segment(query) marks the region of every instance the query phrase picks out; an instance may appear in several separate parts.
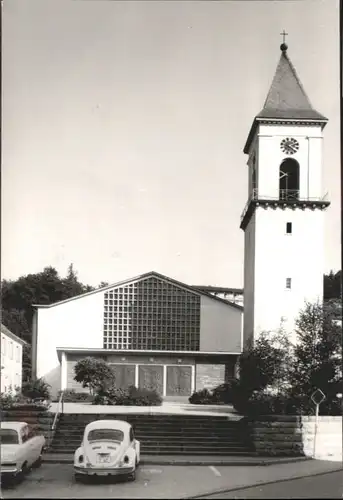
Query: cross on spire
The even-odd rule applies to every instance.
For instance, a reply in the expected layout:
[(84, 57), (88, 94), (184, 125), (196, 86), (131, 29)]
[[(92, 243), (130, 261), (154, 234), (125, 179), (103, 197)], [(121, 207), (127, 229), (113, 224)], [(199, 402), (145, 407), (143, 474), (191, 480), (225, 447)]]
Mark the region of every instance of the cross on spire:
[(285, 42), (286, 36), (288, 36), (288, 32), (287, 34), (285, 31), (284, 29), (282, 33), (279, 34), (283, 37), (283, 41), (282, 44), (280, 46), (281, 51), (285, 54), (288, 48), (287, 44)]
[(287, 34), (285, 31), (284, 29), (282, 33), (279, 34), (282, 36), (283, 36), (283, 42), (281, 43), (285, 44), (286, 40), (286, 36), (288, 36), (288, 32)]

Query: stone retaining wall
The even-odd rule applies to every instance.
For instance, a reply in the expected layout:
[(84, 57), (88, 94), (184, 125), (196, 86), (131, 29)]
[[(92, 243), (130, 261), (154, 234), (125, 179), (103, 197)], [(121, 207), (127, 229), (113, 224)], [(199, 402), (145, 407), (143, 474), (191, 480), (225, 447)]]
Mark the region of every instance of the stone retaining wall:
[(318, 419), (317, 435), (315, 444), (315, 417), (309, 416), (265, 416), (257, 419), (248, 421), (252, 440), (255, 449), (259, 456), (292, 456), (301, 455), (318, 459), (335, 460), (342, 460), (342, 417), (321, 416)]
[(39, 433), (43, 434), (48, 442), (51, 438), (51, 429), (55, 415), (51, 412), (47, 411), (40, 411), (20, 409), (13, 409), (9, 410), (5, 410), (1, 412), (1, 417), (2, 421), (21, 421), (25, 422), (35, 428)]

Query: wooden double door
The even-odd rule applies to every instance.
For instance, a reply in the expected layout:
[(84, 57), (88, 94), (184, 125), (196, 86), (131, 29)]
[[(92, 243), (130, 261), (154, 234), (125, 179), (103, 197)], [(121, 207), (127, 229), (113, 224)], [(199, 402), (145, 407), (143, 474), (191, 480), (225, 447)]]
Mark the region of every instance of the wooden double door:
[[(192, 384), (192, 370), (191, 366), (167, 365), (165, 372), (163, 365), (139, 365), (139, 387), (155, 390), (163, 396), (165, 387), (165, 396), (188, 396), (191, 394)], [(166, 380), (164, 380), (164, 376), (166, 376)]]

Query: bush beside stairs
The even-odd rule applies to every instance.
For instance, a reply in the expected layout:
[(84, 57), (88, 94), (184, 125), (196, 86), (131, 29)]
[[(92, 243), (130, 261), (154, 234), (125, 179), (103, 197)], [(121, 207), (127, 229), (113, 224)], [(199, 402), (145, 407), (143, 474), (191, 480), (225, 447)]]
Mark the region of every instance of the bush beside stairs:
[(254, 450), (249, 429), (246, 423), (241, 421), (231, 421), (226, 417), (217, 416), (151, 415), (140, 414), (118, 415), (112, 414), (61, 414), (58, 424), (49, 452), (55, 454), (72, 454), (81, 443), (85, 425), (92, 421), (100, 419), (118, 419), (128, 421), (133, 427), (136, 437), (141, 443), (141, 454), (150, 456), (157, 455), (238, 456), (254, 456)]

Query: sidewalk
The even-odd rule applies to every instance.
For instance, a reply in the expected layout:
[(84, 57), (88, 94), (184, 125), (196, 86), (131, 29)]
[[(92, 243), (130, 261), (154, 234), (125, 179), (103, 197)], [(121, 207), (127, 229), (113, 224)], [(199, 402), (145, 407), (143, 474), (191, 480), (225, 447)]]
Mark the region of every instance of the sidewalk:
[[(248, 467), (253, 466), (268, 466), (278, 464), (284, 464), (307, 461), (312, 459), (304, 457), (260, 457), (253, 455), (246, 456), (230, 456), (226, 457), (216, 456), (201, 456), (183, 455), (179, 456), (165, 455), (141, 455), (141, 466), (150, 465), (167, 465), (184, 466), (188, 465), (197, 466), (203, 465), (210, 466), (244, 466)], [(43, 463), (68, 464), (73, 464), (73, 455), (69, 454), (45, 453), (43, 456)]]
[[(222, 495), (227, 492), (249, 488), (273, 483), (284, 482), (285, 493), (287, 490), (287, 481), (307, 477), (317, 476), (333, 472), (341, 471), (343, 475), (343, 465), (336, 462), (332, 462), (316, 460), (304, 460), (301, 462), (271, 464), (267, 467), (250, 467), (238, 465), (229, 469), (221, 468), (217, 469), (221, 477), (216, 477), (217, 483), (217, 488), (211, 487), (198, 484), (197, 491), (193, 490), (181, 497), (183, 500), (198, 499), (207, 497), (213, 495)], [(233, 474), (229, 474), (232, 470)], [(287, 499), (287, 492), (285, 496)]]

